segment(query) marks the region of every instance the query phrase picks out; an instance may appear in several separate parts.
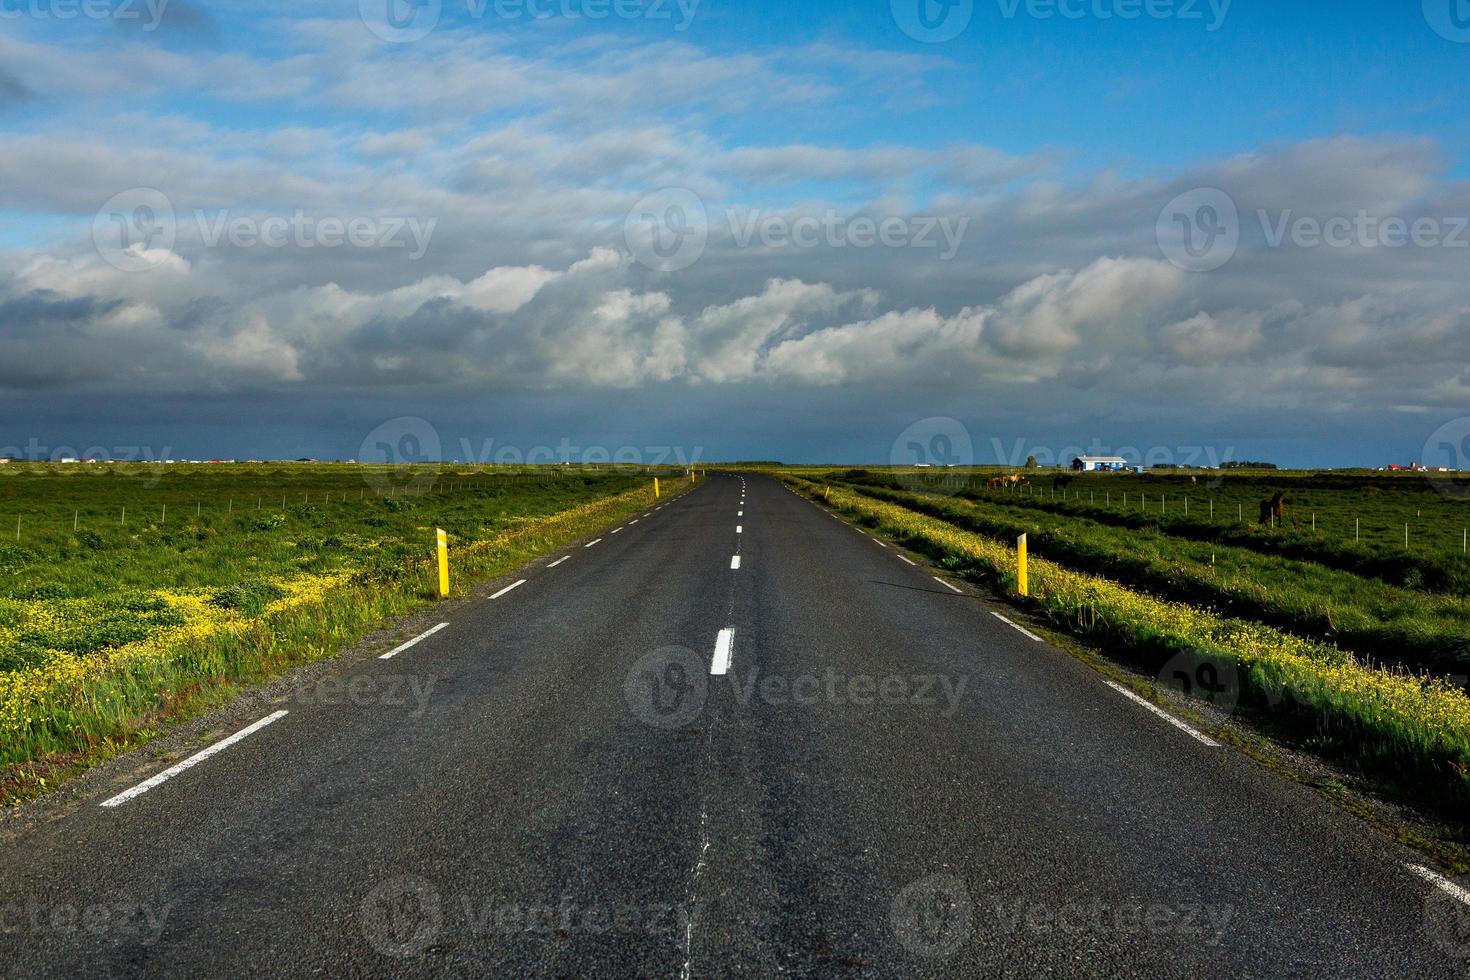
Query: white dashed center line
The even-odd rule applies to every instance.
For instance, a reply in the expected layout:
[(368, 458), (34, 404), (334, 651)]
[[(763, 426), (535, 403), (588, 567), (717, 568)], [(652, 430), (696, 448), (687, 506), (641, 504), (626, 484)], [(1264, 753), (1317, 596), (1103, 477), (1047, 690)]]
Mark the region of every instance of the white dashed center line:
[(1211, 747), (1219, 747), (1221, 744), (1191, 727), (1137, 694), (1112, 680), (1107, 680), (1107, 685), (1116, 691), (1189, 735), (1204, 744)]
[(524, 584), (528, 580), (522, 579), (502, 589), (491, 596), (490, 599), (498, 599)]
[(101, 803), (103, 808), (114, 808), (149, 791), (212, 756), (287, 715), (288, 711), (280, 710), (229, 736), (143, 782)]
[(735, 533), (739, 534), (743, 534), (743, 526), (737, 525)]
[(739, 555), (732, 556), (730, 568), (733, 570), (738, 570), (741, 566), (741, 556)]
[(727, 628), (721, 630), (718, 634), (712, 662), (711, 671), (713, 675), (726, 675), (732, 661), (734, 628)]
[(427, 638), (446, 628), (449, 624), (445, 622), (431, 628), (418, 636), (383, 654), (378, 659), (390, 659), (416, 645)]

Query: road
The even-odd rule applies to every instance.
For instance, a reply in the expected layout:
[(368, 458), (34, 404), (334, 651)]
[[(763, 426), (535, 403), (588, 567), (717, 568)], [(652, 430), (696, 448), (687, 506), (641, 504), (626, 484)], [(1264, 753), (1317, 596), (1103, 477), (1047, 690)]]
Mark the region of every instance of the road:
[(1282, 976), (1465, 977), (1470, 948), (1461, 904), (1405, 867), (1421, 860), (1303, 788), (1127, 699), (1095, 671), (995, 616), (1004, 610), (767, 479), (721, 475), (615, 530), (552, 555), (422, 626), (448, 624), (392, 656), (344, 662), (335, 677), (235, 719), (240, 736), (186, 769), (141, 754), (87, 789), (87, 797), (6, 845), (0, 887), (0, 971), (7, 976), (277, 975), (640, 976)]

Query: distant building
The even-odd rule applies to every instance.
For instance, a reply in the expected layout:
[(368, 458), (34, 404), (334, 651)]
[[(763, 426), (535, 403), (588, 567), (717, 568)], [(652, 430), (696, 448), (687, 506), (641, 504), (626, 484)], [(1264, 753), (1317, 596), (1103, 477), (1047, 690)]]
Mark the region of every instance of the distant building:
[(1113, 472), (1126, 471), (1131, 468), (1131, 464), (1125, 459), (1121, 457), (1083, 456), (1074, 459), (1070, 467), (1075, 471), (1082, 472), (1096, 472), (1100, 471)]

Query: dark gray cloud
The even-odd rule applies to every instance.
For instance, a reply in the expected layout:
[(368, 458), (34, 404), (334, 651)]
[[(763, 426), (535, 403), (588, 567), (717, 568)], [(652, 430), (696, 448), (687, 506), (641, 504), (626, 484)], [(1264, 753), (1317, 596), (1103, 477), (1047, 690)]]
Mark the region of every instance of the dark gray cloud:
[(36, 99), (36, 93), (17, 76), (0, 66), (0, 111), (10, 110)]

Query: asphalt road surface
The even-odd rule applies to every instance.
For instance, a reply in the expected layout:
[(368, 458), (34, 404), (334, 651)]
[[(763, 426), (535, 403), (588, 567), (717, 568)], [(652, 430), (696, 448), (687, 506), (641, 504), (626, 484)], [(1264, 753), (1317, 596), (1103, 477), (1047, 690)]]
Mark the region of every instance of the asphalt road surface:
[(1410, 869), (1422, 860), (1298, 786), (1119, 693), (1101, 675), (996, 616), (1002, 610), (767, 479), (721, 475), (589, 544), (582, 541), (496, 584), (496, 595), (442, 615), (445, 626), (392, 656), (340, 664), (328, 680), (239, 718), (237, 738), (185, 768), (143, 754), (58, 816), (4, 846), (0, 892), (0, 975), (19, 976), (749, 976), (1466, 977), (1470, 956), (1466, 908), (1445, 886)]

